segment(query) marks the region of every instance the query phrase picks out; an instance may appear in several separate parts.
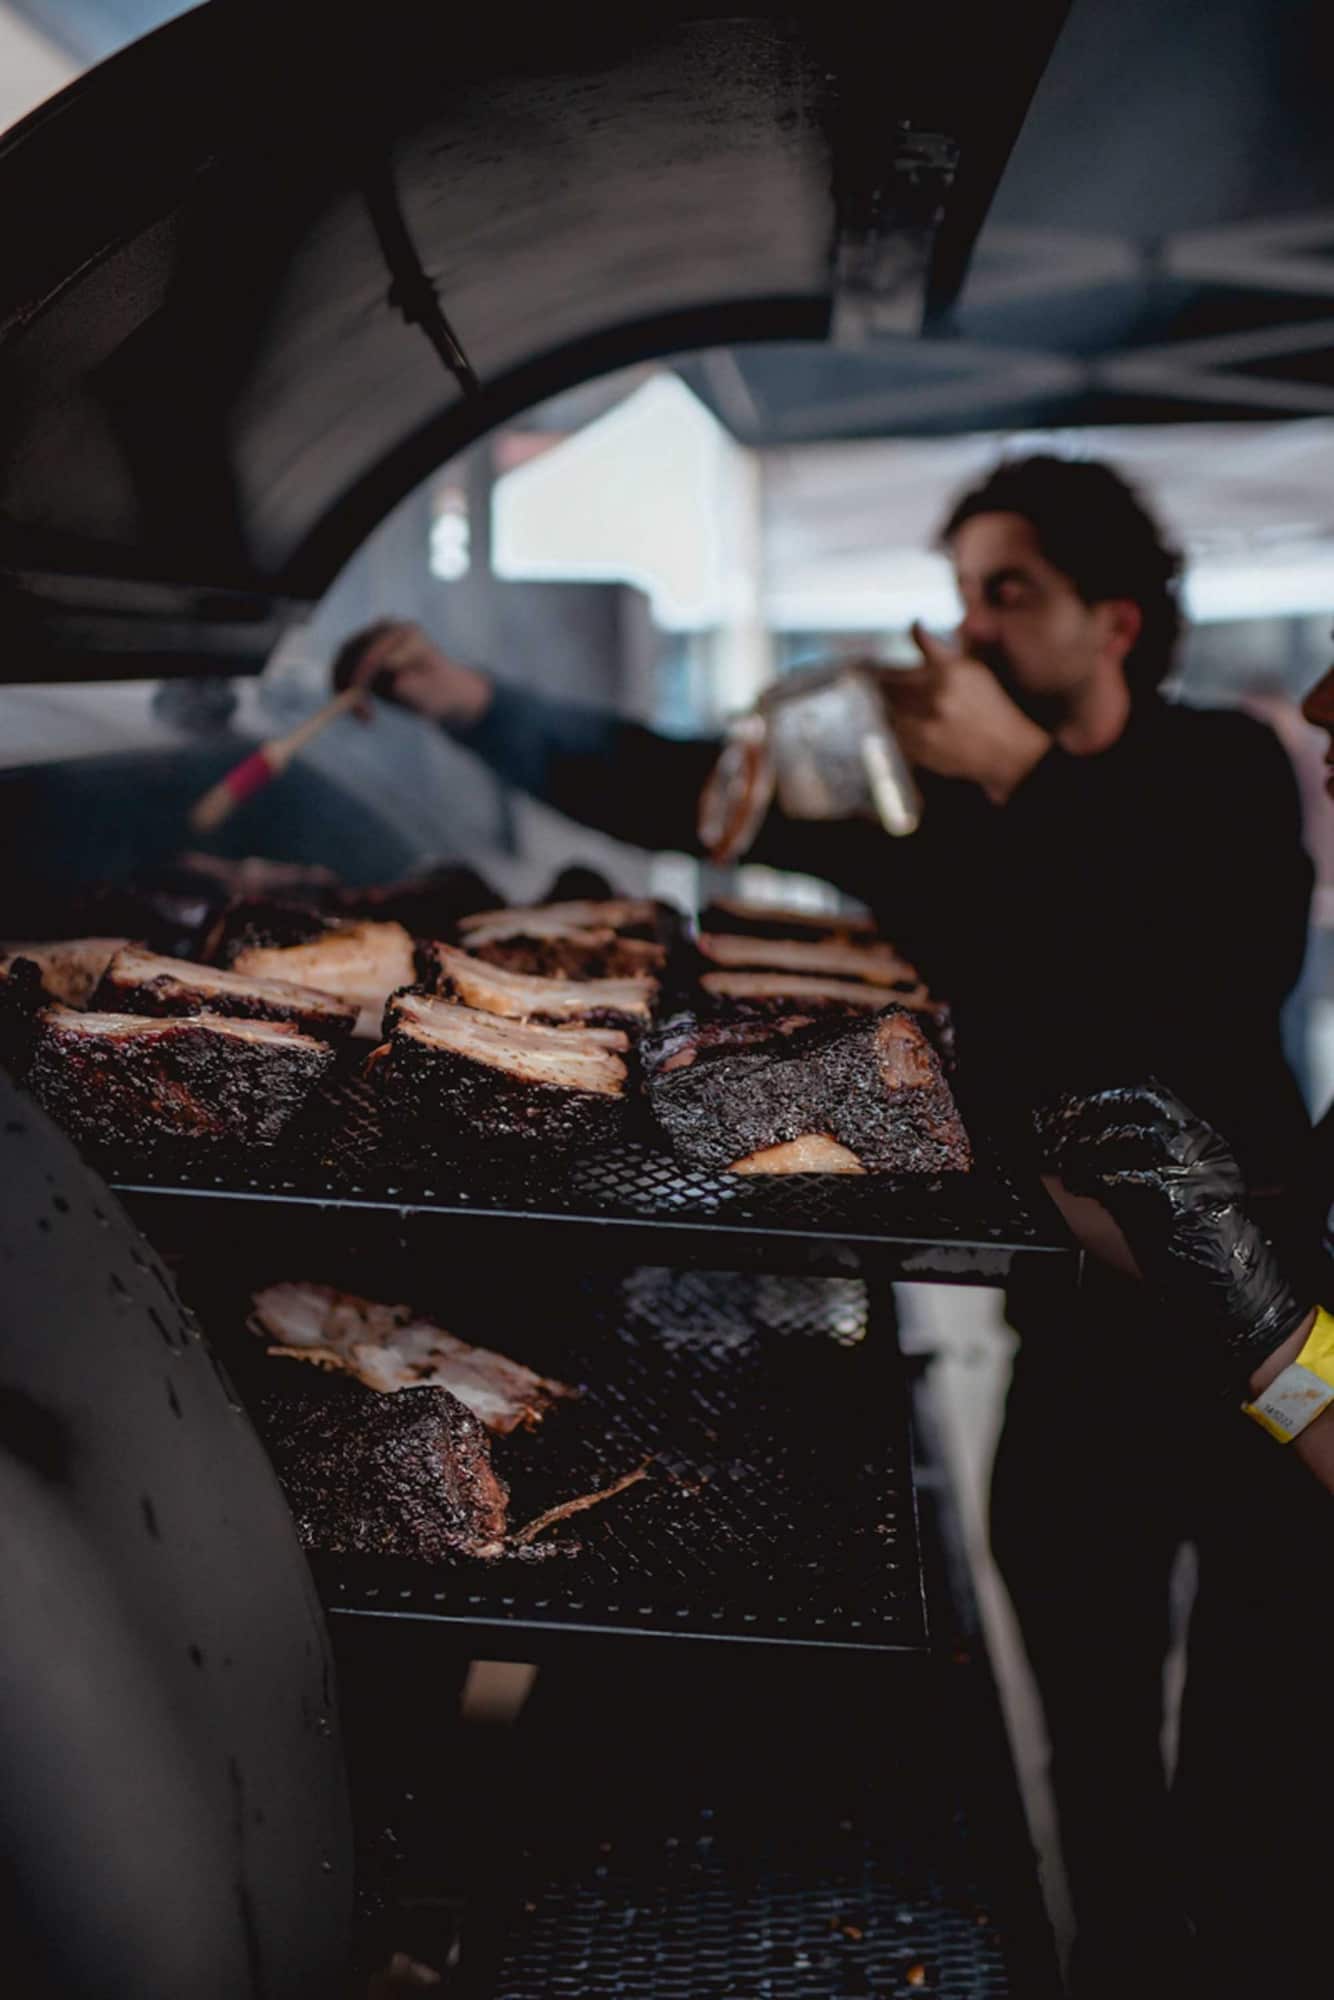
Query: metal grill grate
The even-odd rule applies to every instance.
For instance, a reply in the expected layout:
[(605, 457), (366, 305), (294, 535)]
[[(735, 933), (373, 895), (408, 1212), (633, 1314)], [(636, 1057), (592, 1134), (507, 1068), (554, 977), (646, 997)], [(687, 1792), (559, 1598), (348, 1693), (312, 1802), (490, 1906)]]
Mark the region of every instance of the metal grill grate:
[[(890, 1328), (871, 1328), (866, 1286), (856, 1280), (659, 1270), (638, 1270), (622, 1283), (591, 1280), (545, 1283), (539, 1314), (522, 1274), (487, 1274), (470, 1303), (451, 1276), (449, 1327), (585, 1389), (579, 1400), (557, 1406), (538, 1429), (495, 1442), (494, 1461), (512, 1489), (511, 1519), (517, 1526), (578, 1493), (595, 1491), (651, 1459), (646, 1480), (557, 1528), (549, 1539), (578, 1548), (543, 1560), (431, 1566), (386, 1558), (316, 1555), (312, 1563), (325, 1605), (337, 1612), (426, 1617), (481, 1628), (523, 1628), (522, 1657), (530, 1657), (534, 1631), (612, 1631), (850, 1647), (918, 1649), (926, 1640), (904, 1387)], [(228, 1351), (243, 1391), (283, 1386), (300, 1364), (265, 1357), (247, 1332)]]
[(262, 1165), (251, 1157), (201, 1167), (114, 1160), (104, 1169), (149, 1227), (182, 1223), (184, 1209), (227, 1199), (284, 1226), (299, 1223), (303, 1208), (354, 1207), (364, 1228), (379, 1218), (405, 1242), (448, 1221), (489, 1225), (522, 1222), (596, 1229), (601, 1253), (637, 1263), (654, 1258), (851, 1271), (866, 1268), (905, 1278), (1001, 1283), (1017, 1258), (1074, 1254), (1055, 1211), (1036, 1187), (1027, 1200), (984, 1144), (973, 1173), (915, 1178), (837, 1175), (729, 1176), (696, 1171), (647, 1141), (553, 1162), (514, 1163), (485, 1153), (466, 1159), (442, 1157), (427, 1167), (392, 1162), (370, 1090), (357, 1079), (344, 1079), (317, 1102), (285, 1147)]
[(518, 1908), (505, 1931), (498, 1975), (486, 1990), (503, 2000), (826, 2000), (844, 1996), (936, 1996), (936, 2000), (992, 2000), (1011, 1991), (1000, 1939), (973, 1888), (960, 1850), (945, 1864), (918, 1840), (910, 1847), (847, 1821), (802, 1839), (758, 1841), (750, 1828), (739, 1838), (707, 1813), (675, 1833), (563, 1848), (553, 1871), (551, 1854), (527, 1853), (521, 1863)]

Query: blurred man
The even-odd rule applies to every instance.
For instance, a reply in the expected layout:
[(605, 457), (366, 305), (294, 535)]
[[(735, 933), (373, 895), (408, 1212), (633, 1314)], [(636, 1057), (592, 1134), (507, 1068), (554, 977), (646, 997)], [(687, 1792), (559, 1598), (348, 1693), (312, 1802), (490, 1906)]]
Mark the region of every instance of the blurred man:
[[(964, 611), (952, 646), (918, 632), (921, 668), (883, 678), (896, 730), (918, 773), (926, 808), (919, 832), (897, 842), (869, 822), (805, 823), (772, 812), (749, 858), (821, 877), (861, 900), (955, 1010), (968, 1097), (1019, 1147), (1033, 1107), (1090, 1078), (1158, 1075), (1225, 1134), (1253, 1187), (1280, 1183), (1306, 1122), (1280, 1047), (1279, 1011), (1302, 966), (1311, 882), (1292, 771), (1272, 735), (1249, 717), (1172, 707), (1158, 696), (1178, 636), (1177, 558), (1132, 490), (1107, 466), (1039, 457), (1005, 464), (955, 505), (942, 530)], [(992, 1536), (1044, 1697), (1066, 1859), (1079, 1920), (1081, 1994), (1189, 1992), (1188, 1939), (1160, 1746), (1171, 1568), (1184, 1539), (1200, 1545), (1202, 1604), (1236, 1568), (1216, 1527), (1230, 1449), (1181, 1425), (1171, 1399), (1144, 1394), (1158, 1333), (1139, 1286), (1107, 1271), (1076, 1296), (1035, 1283), (1010, 1287), (1010, 1317), (1024, 1334), (993, 1481)], [(647, 847), (694, 850), (696, 799), (720, 746), (669, 740), (621, 719), (510, 686), (445, 657), (418, 628), (389, 623), (345, 647), (338, 671), (442, 724), (510, 781), (584, 823)]]

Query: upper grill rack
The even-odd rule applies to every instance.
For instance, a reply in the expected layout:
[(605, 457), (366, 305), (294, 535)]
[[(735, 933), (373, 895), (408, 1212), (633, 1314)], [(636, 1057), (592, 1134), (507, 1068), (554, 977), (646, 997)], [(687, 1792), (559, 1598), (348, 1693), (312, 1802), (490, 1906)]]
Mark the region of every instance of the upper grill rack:
[(335, 1207), (355, 1209), (360, 1233), (384, 1229), (398, 1249), (461, 1219), (490, 1229), (519, 1222), (550, 1226), (573, 1250), (572, 1231), (596, 1229), (599, 1256), (632, 1263), (668, 1261), (848, 1272), (866, 1269), (888, 1276), (994, 1284), (1004, 1281), (1016, 1259), (1075, 1255), (1056, 1213), (1038, 1188), (1027, 1199), (984, 1142), (974, 1172), (913, 1179), (851, 1175), (733, 1176), (699, 1172), (645, 1141), (555, 1161), (518, 1163), (489, 1154), (441, 1159), (427, 1167), (395, 1165), (388, 1159), (373, 1097), (358, 1079), (343, 1079), (328, 1089), (289, 1141), (262, 1164), (251, 1154), (210, 1167), (113, 1159), (104, 1168), (147, 1225), (189, 1226), (188, 1209), (224, 1200), (289, 1231)]

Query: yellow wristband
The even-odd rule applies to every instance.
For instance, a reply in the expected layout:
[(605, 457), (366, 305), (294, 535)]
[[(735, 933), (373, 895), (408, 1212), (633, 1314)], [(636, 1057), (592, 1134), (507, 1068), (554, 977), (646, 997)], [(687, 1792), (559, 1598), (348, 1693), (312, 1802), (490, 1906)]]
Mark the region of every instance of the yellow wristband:
[(1313, 1326), (1295, 1361), (1279, 1374), (1253, 1402), (1243, 1403), (1243, 1410), (1280, 1443), (1290, 1443), (1334, 1401), (1334, 1316), (1320, 1307)]

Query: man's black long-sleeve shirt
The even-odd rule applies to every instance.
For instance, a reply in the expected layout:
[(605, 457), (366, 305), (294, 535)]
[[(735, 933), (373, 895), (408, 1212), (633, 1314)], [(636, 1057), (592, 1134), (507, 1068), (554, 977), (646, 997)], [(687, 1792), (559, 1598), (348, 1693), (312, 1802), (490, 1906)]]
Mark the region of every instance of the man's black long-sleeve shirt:
[[(1158, 1076), (1227, 1137), (1256, 1186), (1281, 1179), (1307, 1124), (1298, 1091), (1281, 1053), (1279, 1015), (1302, 965), (1313, 871), (1302, 844), (1298, 788), (1283, 749), (1264, 725), (1237, 712), (1195, 710), (1150, 697), (1138, 701), (1123, 736), (1104, 753), (1076, 758), (1054, 746), (1004, 806), (994, 807), (975, 784), (924, 777), (924, 822), (913, 837), (894, 840), (871, 821), (795, 822), (773, 811), (747, 859), (823, 879), (864, 903), (955, 1012), (965, 1075), (1002, 1110), (1020, 1111), (1064, 1088)], [(504, 778), (580, 822), (649, 849), (697, 852), (696, 798), (719, 750), (716, 740), (672, 740), (603, 712), (499, 684), (482, 721), (455, 734)]]

